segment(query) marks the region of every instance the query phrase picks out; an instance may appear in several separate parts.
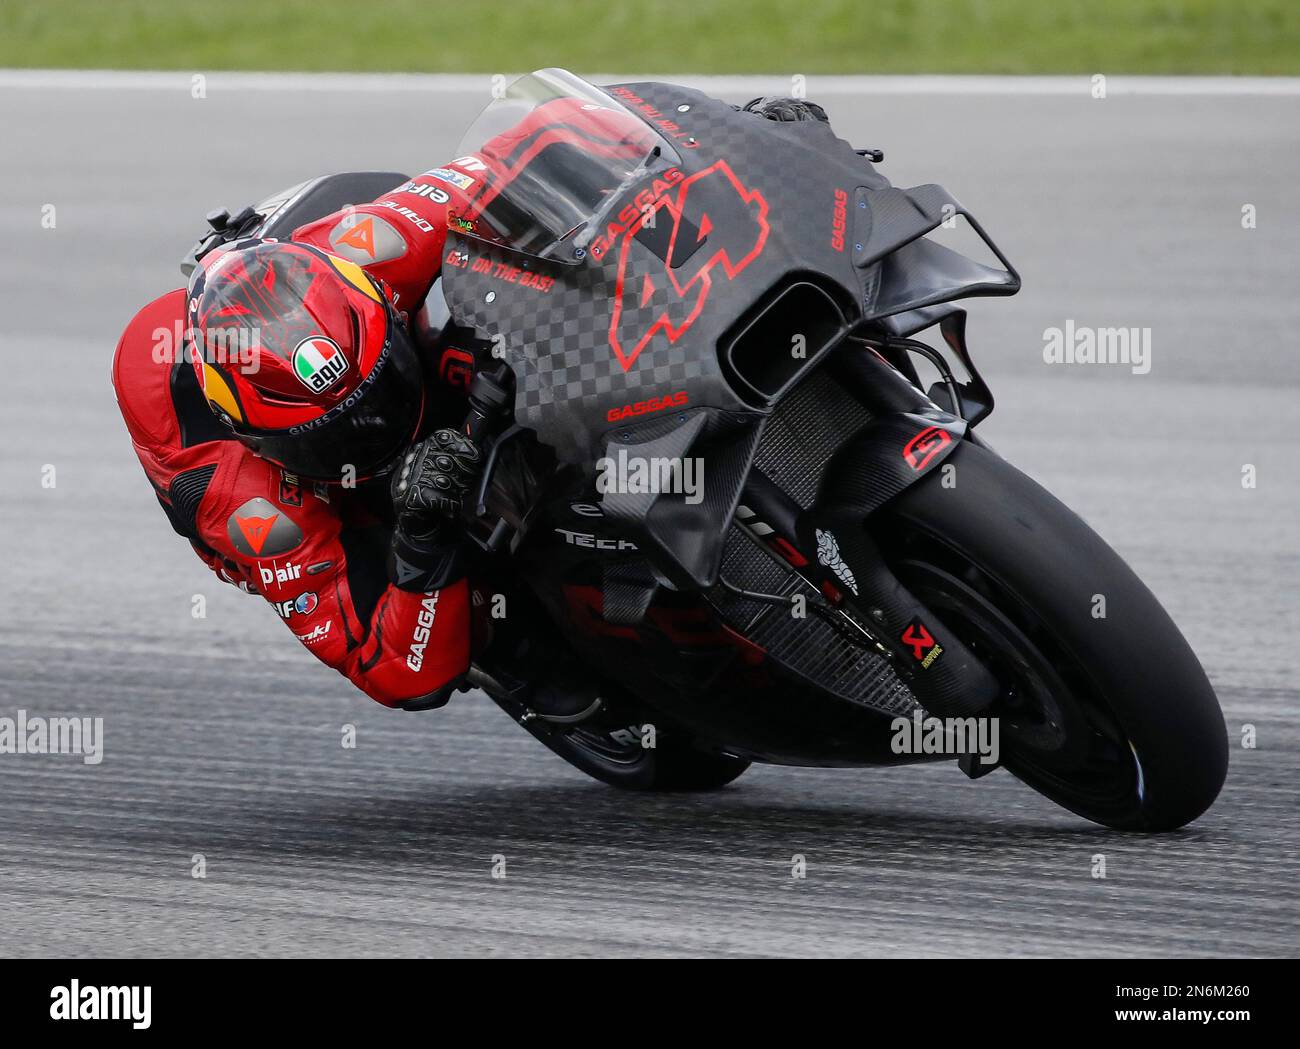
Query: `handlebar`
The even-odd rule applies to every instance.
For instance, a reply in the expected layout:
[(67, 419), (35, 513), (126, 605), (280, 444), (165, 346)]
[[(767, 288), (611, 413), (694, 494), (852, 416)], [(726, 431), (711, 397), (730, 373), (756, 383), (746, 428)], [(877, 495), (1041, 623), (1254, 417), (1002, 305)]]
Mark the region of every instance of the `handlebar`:
[[(499, 447), (520, 428), (513, 426), (503, 435), (498, 435), (500, 424), (512, 399), (508, 381), (510, 374), (509, 366), (502, 362), (492, 368), (477, 372), (471, 382), (468, 396), (469, 406), (463, 429), (466, 435), (482, 450), (489, 439), (499, 436), (487, 453), (473, 507), (475, 515), (482, 516), (486, 511), (486, 498)], [(483, 538), (472, 537), (485, 550), (490, 553), (500, 550), (509, 540), (514, 531), (503, 518), (492, 527), (490, 535)]]
[(464, 425), (464, 433), (478, 445), (493, 432), (494, 426), (510, 402), (510, 392), (506, 382), (509, 372), (508, 366), (503, 362), (489, 370), (479, 371), (474, 376), (469, 389), (469, 409)]

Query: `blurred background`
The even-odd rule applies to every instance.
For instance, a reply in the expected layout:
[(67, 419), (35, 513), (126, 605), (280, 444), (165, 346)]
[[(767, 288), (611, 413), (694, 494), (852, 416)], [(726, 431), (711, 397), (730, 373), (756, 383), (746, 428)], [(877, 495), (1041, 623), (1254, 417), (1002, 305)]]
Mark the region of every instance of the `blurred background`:
[(350, 0), (212, 0), (181, 5), (173, 0), (0, 0), (0, 67), (441, 72), (522, 71), (556, 65), (580, 70), (709, 73), (1005, 73), (1294, 74), (1300, 72), (1300, 5), (1293, 0), (765, 0), (517, 0), (493, 4), (436, 0), (388, 0), (358, 4)]

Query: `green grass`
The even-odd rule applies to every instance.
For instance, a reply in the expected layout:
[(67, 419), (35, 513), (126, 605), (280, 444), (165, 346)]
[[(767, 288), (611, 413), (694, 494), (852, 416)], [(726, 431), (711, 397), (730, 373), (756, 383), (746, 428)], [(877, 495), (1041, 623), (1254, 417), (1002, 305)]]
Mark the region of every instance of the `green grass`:
[(0, 0), (0, 67), (61, 67), (186, 70), (329, 70), (505, 73), (556, 64), (588, 72), (999, 73), (1300, 74), (1300, 0), (655, 0), (460, 0), (371, 0), (15, 0)]

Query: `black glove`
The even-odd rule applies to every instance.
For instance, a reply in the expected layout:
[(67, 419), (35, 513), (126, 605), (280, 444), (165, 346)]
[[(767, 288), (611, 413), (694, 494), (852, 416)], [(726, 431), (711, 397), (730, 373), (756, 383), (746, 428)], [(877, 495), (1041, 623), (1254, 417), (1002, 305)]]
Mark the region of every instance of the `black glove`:
[(468, 437), (450, 429), (440, 429), (410, 448), (395, 471), (391, 483), (391, 494), (399, 523), (406, 520), (410, 534), (420, 534), (459, 515), (463, 499), (478, 471), (480, 458), (479, 450)]
[(744, 112), (750, 112), (770, 120), (782, 122), (816, 121), (829, 125), (829, 119), (824, 109), (816, 103), (807, 100), (787, 97), (763, 96), (754, 99), (739, 108)]
[(424, 593), (444, 586), (464, 575), (462, 537), (457, 521), (465, 496), (478, 474), (481, 455), (468, 436), (442, 428), (409, 449), (392, 476), (391, 486), (395, 523), (388, 567), (390, 580), (400, 589)]

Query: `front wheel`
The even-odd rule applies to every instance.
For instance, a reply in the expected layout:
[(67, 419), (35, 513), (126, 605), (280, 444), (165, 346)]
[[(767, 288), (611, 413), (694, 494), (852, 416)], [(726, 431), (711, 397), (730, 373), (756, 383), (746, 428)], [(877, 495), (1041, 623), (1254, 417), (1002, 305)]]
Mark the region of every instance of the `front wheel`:
[(988, 450), (965, 441), (945, 463), (955, 466), (955, 485), (945, 486), (936, 470), (889, 503), (868, 524), (896, 575), (995, 673), (1003, 692), (988, 714), (998, 716), (1003, 766), (1034, 789), (1081, 816), (1117, 829), (1156, 831), (1175, 829), (1197, 818), (1214, 802), (1226, 777), (1227, 735), (1218, 700), (1195, 655), (1158, 601), (1121, 559), (1081, 519), (1041, 487)]

